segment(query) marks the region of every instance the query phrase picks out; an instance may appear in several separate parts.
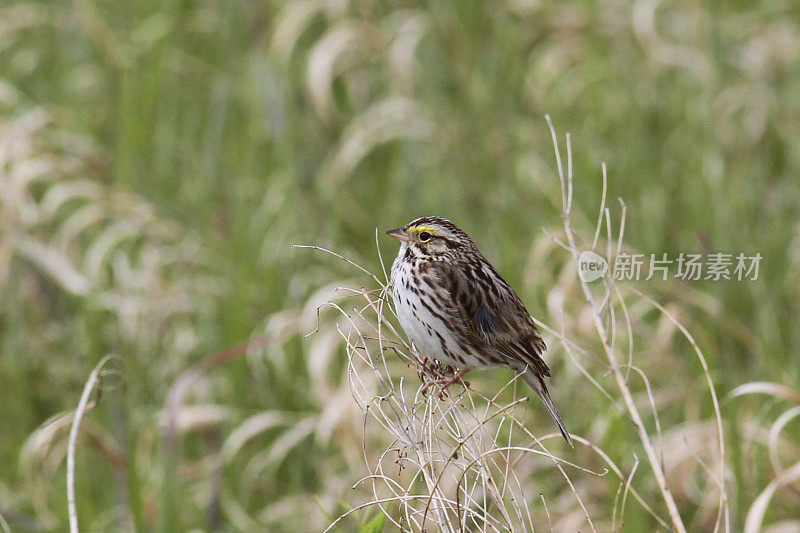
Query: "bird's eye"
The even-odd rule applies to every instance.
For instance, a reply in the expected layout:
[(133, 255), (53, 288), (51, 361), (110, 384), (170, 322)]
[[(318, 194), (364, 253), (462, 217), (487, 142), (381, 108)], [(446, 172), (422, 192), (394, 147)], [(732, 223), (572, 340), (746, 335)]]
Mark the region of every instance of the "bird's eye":
[(419, 234), (419, 238), (421, 242), (426, 242), (430, 240), (431, 238), (431, 234), (427, 232), (422, 232)]

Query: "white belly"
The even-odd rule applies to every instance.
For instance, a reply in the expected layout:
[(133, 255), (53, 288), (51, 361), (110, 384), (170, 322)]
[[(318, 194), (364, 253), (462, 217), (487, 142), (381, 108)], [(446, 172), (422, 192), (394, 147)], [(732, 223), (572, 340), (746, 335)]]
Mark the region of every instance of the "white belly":
[[(457, 368), (476, 367), (474, 358), (465, 353), (456, 341), (451, 329), (437, 314), (441, 314), (435, 303), (429, 298), (421, 296), (406, 288), (405, 282), (412, 275), (410, 265), (395, 260), (392, 267), (393, 295), (398, 319), (402, 328), (421, 354), (431, 359), (435, 359), (446, 365), (451, 365)], [(427, 307), (432, 307), (436, 314), (430, 311)], [(404, 251), (401, 246), (400, 258)], [(423, 305), (423, 298), (427, 305)]]

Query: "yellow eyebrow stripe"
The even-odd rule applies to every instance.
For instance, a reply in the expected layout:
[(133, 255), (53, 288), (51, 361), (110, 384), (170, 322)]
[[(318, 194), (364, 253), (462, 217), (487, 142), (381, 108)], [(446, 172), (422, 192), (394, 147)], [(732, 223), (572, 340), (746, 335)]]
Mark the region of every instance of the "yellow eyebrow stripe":
[(419, 234), (423, 232), (427, 232), (431, 234), (432, 235), (437, 235), (437, 232), (435, 228), (428, 226), (416, 226), (418, 227), (411, 228), (407, 231), (412, 232)]

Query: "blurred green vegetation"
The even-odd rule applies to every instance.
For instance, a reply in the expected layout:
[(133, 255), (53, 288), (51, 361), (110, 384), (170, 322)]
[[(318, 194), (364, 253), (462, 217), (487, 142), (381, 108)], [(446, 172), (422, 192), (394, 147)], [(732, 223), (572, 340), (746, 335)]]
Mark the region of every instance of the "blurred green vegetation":
[[(575, 161), (577, 219), (592, 228), (601, 196), (600, 161), (608, 161), (611, 210), (620, 196), (628, 207), (626, 246), (647, 253), (759, 252), (764, 256), (758, 281), (642, 284), (642, 290), (688, 303), (679, 314), (705, 352), (721, 395), (748, 381), (774, 381), (798, 388), (800, 331), (800, 8), (796, 2), (526, 2), (363, 1), (223, 2), (131, 0), (127, 2), (7, 0), (0, 7), (0, 170), (3, 225), (0, 235), (0, 384), (5, 404), (0, 413), (0, 512), (15, 530), (62, 530), (67, 526), (62, 463), (64, 439), (33, 441), (46, 419), (75, 407), (88, 373), (105, 354), (119, 355), (118, 376), (92, 415), (98, 438), (79, 449), (78, 465), (97, 464), (78, 473), (80, 521), (103, 530), (123, 523), (141, 530), (244, 527), (224, 500), (220, 512), (206, 498), (215, 493), (201, 468), (182, 468), (164, 447), (160, 422), (169, 389), (183, 372), (207, 356), (264, 334), (281, 342), (217, 368), (192, 397), (198, 404), (219, 407), (219, 424), (196, 433), (181, 440), (176, 455), (202, 462), (243, 419), (262, 410), (281, 412), (286, 420), (263, 434), (254, 448), (271, 446), (285, 434), (278, 429), (324, 408), (306, 357), (309, 342), (294, 321), (317, 291), (332, 284), (367, 284), (343, 263), (289, 247), (293, 242), (327, 246), (379, 272), (374, 234), (428, 213), (446, 216), (463, 227), (520, 293), (533, 314), (548, 323), (548, 273), (530, 267), (533, 241), (561, 222), (554, 154), (543, 115), (549, 114), (559, 132), (571, 131)], [(318, 458), (347, 454), (308, 430), (282, 460), (269, 462), (238, 502), (263, 525), (323, 524), (338, 512), (352, 481)], [(743, 469), (755, 452), (738, 446), (741, 419), (765, 417), (770, 407), (735, 399), (725, 406), (733, 457), (733, 513), (738, 522), (772, 475), (765, 461)], [(235, 487), (251, 464), (226, 466), (223, 482)], [(791, 517), (792, 496), (776, 506), (773, 519)], [(630, 525), (651, 527), (646, 514), (630, 509)], [(564, 418), (576, 420), (580, 410), (562, 397)], [(392, 260), (395, 245), (380, 237), (384, 260)], [(303, 505), (270, 506), (293, 494)], [(365, 526), (383, 522), (369, 513), (360, 516)], [(630, 447), (609, 442), (624, 460)], [(693, 386), (702, 387), (701, 369), (695, 370)], [(123, 464), (105, 465), (117, 452)]]

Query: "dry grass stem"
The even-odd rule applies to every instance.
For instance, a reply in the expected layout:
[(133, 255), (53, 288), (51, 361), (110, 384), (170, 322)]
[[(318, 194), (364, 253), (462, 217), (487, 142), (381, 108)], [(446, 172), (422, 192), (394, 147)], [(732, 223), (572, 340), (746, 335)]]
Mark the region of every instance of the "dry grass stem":
[(107, 355), (97, 364), (90, 374), (85, 385), (71, 424), (67, 449), (67, 457), (66, 480), (69, 523), (71, 533), (78, 533), (79, 529), (75, 493), (75, 456), (79, 431), (82, 419), (86, 412), (92, 408), (94, 404), (89, 402), (91, 395), (101, 378), (101, 371), (108, 362), (116, 357), (112, 355)]

